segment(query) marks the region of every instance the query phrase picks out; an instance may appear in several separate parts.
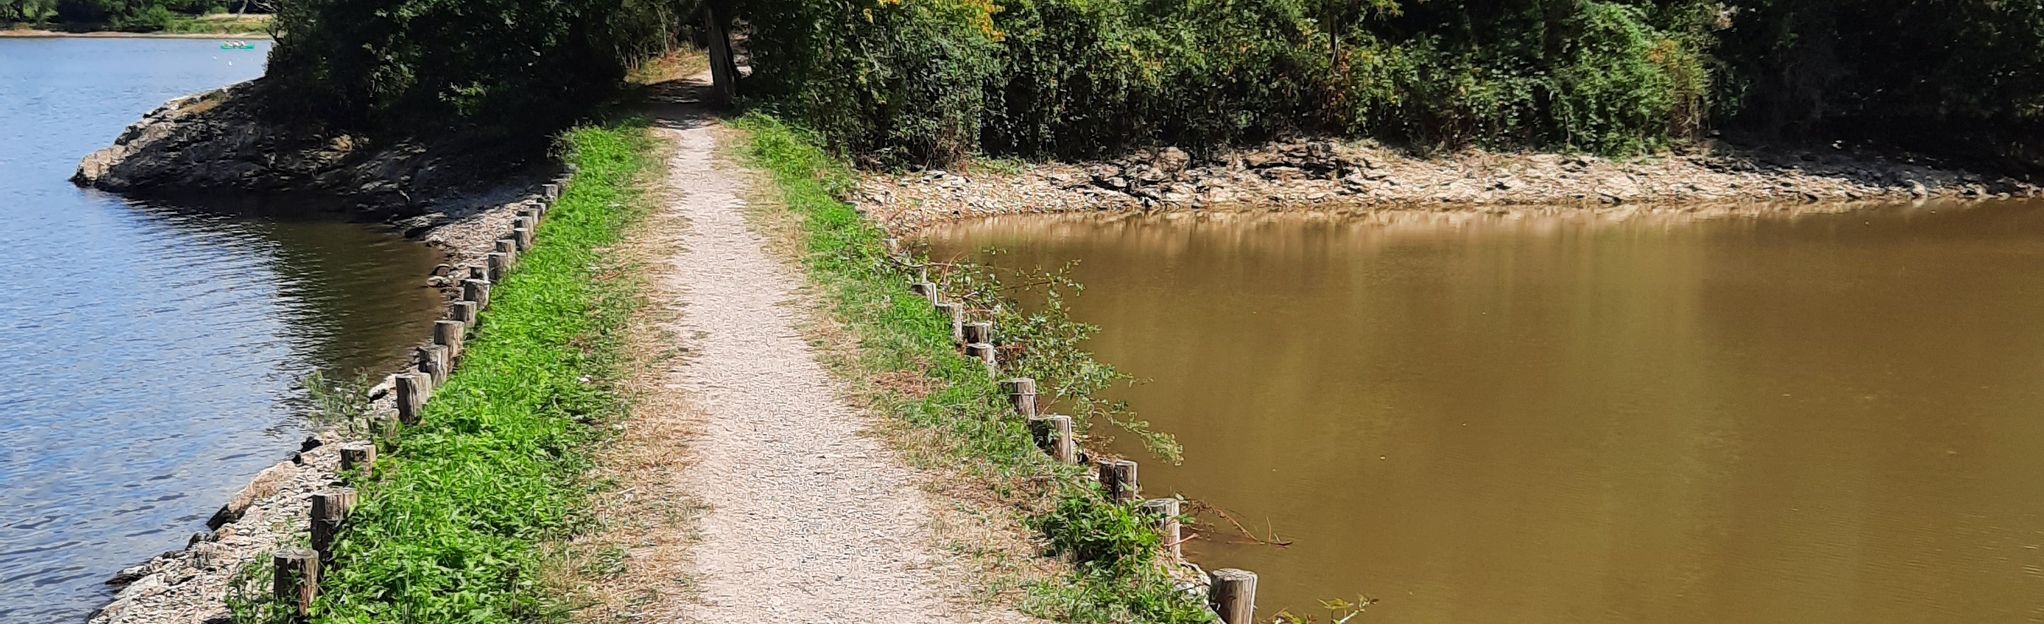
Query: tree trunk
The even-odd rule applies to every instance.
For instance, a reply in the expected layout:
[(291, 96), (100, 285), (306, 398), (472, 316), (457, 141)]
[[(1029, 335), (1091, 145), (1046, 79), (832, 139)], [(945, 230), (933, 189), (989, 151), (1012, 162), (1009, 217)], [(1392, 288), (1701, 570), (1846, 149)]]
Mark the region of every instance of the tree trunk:
[(725, 15), (719, 12), (713, 3), (705, 3), (705, 14), (707, 33), (709, 40), (709, 58), (713, 81), (712, 85), (714, 94), (721, 102), (730, 103), (735, 99), (737, 77)]

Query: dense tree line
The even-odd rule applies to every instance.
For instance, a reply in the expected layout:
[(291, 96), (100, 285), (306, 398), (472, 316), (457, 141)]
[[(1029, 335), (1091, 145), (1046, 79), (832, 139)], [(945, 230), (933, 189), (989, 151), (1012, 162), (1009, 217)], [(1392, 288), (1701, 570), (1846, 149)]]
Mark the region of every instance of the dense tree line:
[(92, 25), (123, 30), (146, 31), (163, 30), (177, 17), (250, 10), (253, 4), (258, 11), (268, 1), (246, 0), (0, 0), (0, 21), (38, 25)]
[[(1722, 131), (1799, 140), (1867, 139), (2035, 164), (2044, 110), (2044, 3), (1973, 0), (856, 0), (737, 0), (727, 5), (745, 33), (754, 71), (743, 92), (812, 126), (842, 149), (897, 163), (944, 162), (969, 153), (1087, 156), (1148, 144), (1218, 145), (1302, 131), (1368, 136), (1424, 148), (1478, 145), (1638, 153)], [(371, 126), (412, 118), (543, 127), (602, 97), (634, 59), (697, 18), (692, 0), (295, 0), (286, 4), (272, 75), (326, 117)]]
[(664, 49), (675, 38), (687, 7), (662, 0), (284, 0), (277, 10), (278, 43), (268, 62), (269, 87), (287, 105), (274, 108), (339, 127), (396, 133), (436, 135), (452, 131), (495, 137), (544, 137), (614, 92), (632, 62)]

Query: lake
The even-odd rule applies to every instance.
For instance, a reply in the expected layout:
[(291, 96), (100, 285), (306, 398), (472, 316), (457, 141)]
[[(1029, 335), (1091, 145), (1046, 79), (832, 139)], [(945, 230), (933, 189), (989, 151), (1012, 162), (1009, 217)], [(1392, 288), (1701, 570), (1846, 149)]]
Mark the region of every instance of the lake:
[(1256, 215), (1002, 218), (940, 227), (927, 235), (936, 258), (972, 258), (1007, 270), (1053, 269), (1076, 259), (1073, 316), (1103, 328), (1089, 348), (1143, 382), (1116, 395), (1186, 449), (1179, 467), (1152, 458), (1127, 434), (1112, 449), (1140, 460), (1146, 496), (1181, 494), (1223, 510), (1259, 537), (1291, 540), (1290, 547), (1257, 544), (1209, 512), (1187, 556), (1208, 568), (1239, 567), (1260, 573), (1260, 613), (1317, 614), (1320, 599), (1379, 598), (1360, 622), (1477, 624), (2044, 622), (2044, 202), (1890, 207), (1845, 213), (1700, 219), (1681, 215), (1604, 218), (1577, 211), (1525, 217), (1407, 212), (1351, 217)]
[(311, 216), (302, 201), (225, 197), (199, 204), (137, 201), (73, 187), (67, 180), (83, 156), (110, 143), (124, 127), (171, 98), (258, 77), (268, 48), (230, 52), (207, 40), (0, 38), (0, 624), (81, 621), (111, 595), (102, 582), (113, 572), (182, 545), (231, 494), (262, 468), (287, 457), (310, 427), (302, 419), (302, 378), (316, 370), (340, 378), (388, 372), (429, 332), (440, 301), (423, 283), (439, 255), (382, 227)]

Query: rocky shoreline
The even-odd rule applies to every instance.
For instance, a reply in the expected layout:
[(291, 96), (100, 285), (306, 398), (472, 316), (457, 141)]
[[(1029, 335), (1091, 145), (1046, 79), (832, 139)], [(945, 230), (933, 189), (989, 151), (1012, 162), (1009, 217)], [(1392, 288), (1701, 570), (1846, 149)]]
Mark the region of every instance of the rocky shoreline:
[(1391, 210), (1519, 212), (1536, 210), (1669, 211), (1715, 214), (1844, 210), (1869, 202), (2040, 196), (2044, 187), (2011, 178), (1977, 173), (1920, 156), (1865, 154), (1843, 149), (1811, 150), (1743, 148), (1712, 142), (1681, 152), (1628, 161), (1580, 155), (1471, 151), (1427, 159), (1366, 142), (1302, 139), (1196, 157), (1176, 147), (1150, 150), (1103, 162), (1028, 164), (1006, 170), (982, 165), (965, 173), (939, 170), (866, 175), (854, 203), (893, 232), (906, 233), (949, 220), (1009, 214), (1166, 211), (1255, 211), (1372, 212)]
[(71, 180), (78, 185), (118, 193), (164, 195), (189, 195), (219, 193), (309, 194), (341, 202), (348, 210), (364, 217), (396, 222), (424, 215), (461, 215), (504, 201), (502, 188), (532, 188), (557, 174), (552, 162), (533, 150), (481, 138), (428, 141), (404, 138), (386, 138), (298, 123), (290, 113), (278, 112), (270, 86), (260, 79), (212, 91), (173, 99), (125, 129), (112, 144), (85, 157)]

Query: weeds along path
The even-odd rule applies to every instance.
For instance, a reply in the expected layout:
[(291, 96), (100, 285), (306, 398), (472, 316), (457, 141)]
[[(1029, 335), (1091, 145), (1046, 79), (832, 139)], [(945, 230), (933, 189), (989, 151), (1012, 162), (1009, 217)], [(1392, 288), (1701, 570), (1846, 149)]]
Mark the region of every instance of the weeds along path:
[[(869, 432), (868, 416), (845, 403), (798, 327), (801, 273), (770, 256), (765, 238), (747, 226), (745, 173), (719, 159), (717, 127), (695, 107), (681, 103), (656, 111), (655, 128), (672, 147), (666, 182), (669, 199), (650, 223), (680, 230), (659, 232), (660, 246), (649, 258), (653, 291), (673, 298), (653, 305), (679, 308), (663, 329), (688, 349), (687, 355), (651, 372), (656, 390), (677, 394), (688, 409), (636, 413), (634, 427), (662, 428), (661, 418), (687, 421), (686, 450), (660, 445), (625, 453), (686, 453), (685, 465), (669, 477), (701, 510), (691, 543), (652, 547), (683, 551), (684, 576), (654, 600), (641, 595), (640, 615), (678, 616), (678, 620), (738, 624), (804, 622), (979, 622), (1015, 619), (965, 606), (959, 567), (930, 542), (931, 502), (917, 485), (917, 475)], [(641, 547), (633, 560), (668, 558)]]

